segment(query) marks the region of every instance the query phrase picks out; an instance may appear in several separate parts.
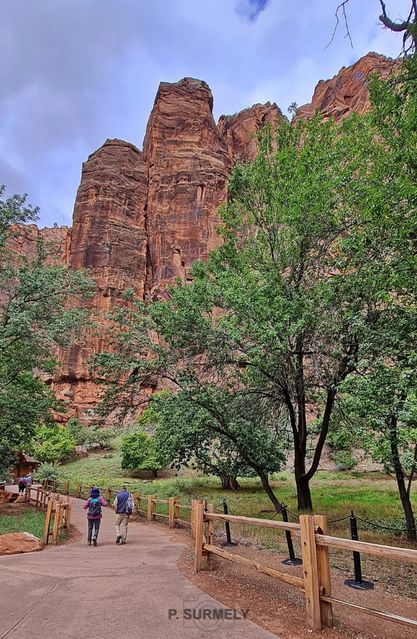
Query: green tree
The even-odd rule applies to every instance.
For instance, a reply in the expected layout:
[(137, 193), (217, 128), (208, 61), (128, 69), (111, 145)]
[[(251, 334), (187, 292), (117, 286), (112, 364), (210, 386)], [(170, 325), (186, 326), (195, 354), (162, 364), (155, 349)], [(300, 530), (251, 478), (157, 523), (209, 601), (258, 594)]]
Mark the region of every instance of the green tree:
[(44, 380), (52, 375), (56, 362), (54, 354), (57, 347), (67, 345), (80, 329), (87, 315), (79, 303), (71, 307), (69, 303), (74, 294), (81, 297), (89, 294), (93, 284), (81, 271), (75, 273), (64, 266), (54, 264), (53, 257), (48, 255), (48, 247), (39, 242), (35, 256), (30, 260), (18, 255), (15, 250), (14, 242), (20, 231), (15, 225), (36, 219), (37, 210), (25, 205), (26, 197), (18, 196), (3, 199), (4, 188), (0, 188), (0, 428), (0, 469), (4, 470), (14, 463), (14, 451), (21, 450), (29, 445), (36, 426), (48, 418), (51, 410), (60, 408)]
[[(197, 468), (206, 474), (217, 476), (220, 480), (223, 488), (235, 490), (239, 488), (238, 477), (256, 475), (255, 456), (248, 445), (247, 430), (252, 437), (256, 434), (261, 435), (258, 440), (258, 458), (262, 458), (260, 452), (265, 449), (268, 435), (266, 429), (262, 432), (260, 426), (250, 423), (249, 412), (246, 412), (246, 424), (241, 417), (241, 412), (235, 400), (232, 412), (226, 415), (227, 402), (224, 395), (216, 416), (211, 408), (215, 405), (209, 401), (210, 395), (206, 386), (205, 397), (194, 392), (193, 396), (183, 391), (175, 393), (159, 393), (152, 396), (150, 404), (141, 418), (141, 423), (154, 426), (157, 445), (164, 457), (176, 468), (187, 465)], [(277, 454), (275, 442), (270, 447), (270, 458), (264, 461), (262, 468), (266, 475), (279, 469), (282, 457)], [(225, 436), (222, 432), (225, 425), (229, 436)], [(250, 462), (243, 459), (242, 452)]]
[(33, 453), (40, 461), (54, 463), (63, 461), (72, 455), (75, 450), (76, 441), (69, 429), (61, 425), (50, 424), (38, 426), (36, 429), (32, 444)]
[(123, 437), (121, 442), (122, 460), (122, 468), (134, 471), (152, 471), (156, 478), (159, 469), (164, 468), (165, 461), (157, 448), (155, 440), (143, 430), (139, 430), (127, 434)]

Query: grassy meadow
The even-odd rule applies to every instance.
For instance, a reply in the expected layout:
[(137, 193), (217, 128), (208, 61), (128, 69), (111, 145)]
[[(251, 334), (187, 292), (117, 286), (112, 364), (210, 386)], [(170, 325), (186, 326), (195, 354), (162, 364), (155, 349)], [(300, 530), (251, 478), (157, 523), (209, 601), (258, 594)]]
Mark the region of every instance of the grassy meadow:
[[(151, 494), (164, 498), (174, 495), (179, 496), (184, 503), (189, 503), (194, 498), (203, 498), (214, 504), (216, 510), (222, 510), (222, 499), (226, 498), (231, 513), (266, 518), (274, 516), (272, 506), (257, 479), (240, 479), (240, 491), (224, 491), (216, 478), (203, 476), (162, 478), (150, 481), (133, 477), (121, 468), (121, 456), (117, 450), (91, 454), (87, 458), (77, 460), (61, 467), (62, 472), (61, 479), (69, 481), (72, 491), (81, 482), (85, 494), (93, 483), (103, 489), (118, 488), (124, 483), (130, 490), (139, 492), (144, 496)], [(337, 522), (332, 521), (349, 516), (351, 510), (359, 517), (375, 523), (383, 528), (379, 529), (361, 521), (357, 522), (363, 539), (385, 541), (399, 539), (398, 532), (403, 528), (402, 513), (394, 478), (380, 473), (362, 473), (354, 471), (336, 472), (321, 471), (317, 473), (311, 484), (314, 509), (316, 513), (326, 515), (329, 521), (329, 528), (333, 533), (348, 536), (349, 519)], [(278, 498), (286, 503), (290, 512), (290, 520), (296, 520), (296, 494), (295, 485), (290, 472), (281, 472), (273, 476), (272, 484)], [(265, 543), (277, 534), (270, 531), (250, 528), (244, 534), (264, 538)], [(417, 498), (414, 493), (413, 500), (417, 509)]]

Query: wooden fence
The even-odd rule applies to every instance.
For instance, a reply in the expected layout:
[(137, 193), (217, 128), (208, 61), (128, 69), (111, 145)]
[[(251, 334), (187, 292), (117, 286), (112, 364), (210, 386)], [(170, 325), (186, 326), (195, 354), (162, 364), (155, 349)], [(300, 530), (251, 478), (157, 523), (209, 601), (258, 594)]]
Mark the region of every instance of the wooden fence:
[[(410, 627), (417, 628), (417, 621), (398, 615), (358, 605), (332, 596), (329, 557), (329, 549), (334, 548), (349, 551), (355, 551), (389, 560), (397, 560), (417, 564), (417, 550), (387, 546), (335, 537), (327, 535), (327, 522), (325, 516), (301, 515), (298, 523), (285, 522), (213, 513), (213, 506), (200, 500), (194, 503), (192, 529), (195, 546), (194, 568), (197, 573), (202, 569), (205, 561), (208, 569), (212, 569), (215, 556), (250, 568), (303, 590), (305, 595), (307, 623), (314, 630), (319, 630), (324, 626), (332, 627), (333, 623), (332, 605), (347, 606), (361, 612)], [(214, 545), (214, 521), (227, 522), (241, 525), (265, 527), (283, 531), (289, 531), (291, 535), (300, 538), (303, 564), (301, 577), (271, 568), (252, 560), (227, 551)]]
[[(198, 500), (193, 500), (192, 505), (183, 503), (178, 496), (165, 499), (160, 498), (156, 495), (144, 495), (136, 491), (132, 493), (135, 503), (137, 513), (145, 517), (148, 522), (155, 521), (159, 518), (166, 521), (170, 527), (174, 527), (175, 525), (192, 526), (194, 507), (194, 503)], [(71, 486), (69, 481), (59, 482), (55, 481), (43, 482), (43, 490), (55, 493), (59, 489), (60, 493), (67, 496), (71, 495), (78, 498), (83, 498), (88, 499), (92, 485), (84, 485), (80, 483)], [(110, 487), (102, 489), (101, 493), (111, 506), (119, 490)], [(186, 513), (190, 513), (190, 519), (186, 519)], [(158, 506), (162, 506), (164, 511), (158, 510)]]
[(46, 489), (42, 486), (31, 487), (26, 488), (25, 493), (27, 502), (33, 502), (37, 508), (41, 509), (46, 512), (45, 516), (44, 531), (44, 544), (47, 545), (48, 543), (57, 544), (60, 536), (64, 529), (69, 529), (71, 524), (71, 500), (69, 496), (64, 496)]

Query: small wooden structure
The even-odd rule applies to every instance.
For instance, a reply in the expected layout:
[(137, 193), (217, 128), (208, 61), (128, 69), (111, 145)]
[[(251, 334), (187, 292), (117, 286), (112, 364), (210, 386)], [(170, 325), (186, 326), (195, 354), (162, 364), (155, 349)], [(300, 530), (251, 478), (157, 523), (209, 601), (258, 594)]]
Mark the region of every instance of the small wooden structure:
[(18, 460), (15, 466), (12, 471), (13, 481), (16, 483), (20, 477), (25, 476), (30, 473), (33, 474), (38, 467), (41, 463), (40, 461), (23, 452), (18, 452)]

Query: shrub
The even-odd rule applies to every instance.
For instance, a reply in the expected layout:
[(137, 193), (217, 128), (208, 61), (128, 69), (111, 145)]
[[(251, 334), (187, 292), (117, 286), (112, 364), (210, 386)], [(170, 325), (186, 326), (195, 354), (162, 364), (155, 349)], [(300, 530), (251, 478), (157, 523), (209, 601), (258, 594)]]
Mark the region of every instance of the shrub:
[(54, 481), (58, 479), (60, 475), (60, 470), (58, 464), (45, 462), (38, 467), (35, 474), (35, 477), (37, 481), (41, 482), (45, 480), (50, 481)]
[(136, 471), (140, 470), (145, 471), (152, 471), (156, 477), (158, 472), (165, 464), (157, 450), (154, 439), (142, 430), (137, 430), (124, 436), (121, 441), (122, 463), (122, 468)]
[(338, 470), (351, 470), (355, 467), (357, 463), (350, 453), (350, 452), (343, 450), (332, 453), (332, 458)]
[(36, 457), (42, 461), (55, 463), (63, 460), (67, 458), (75, 451), (76, 440), (68, 428), (56, 424), (52, 426), (41, 425), (37, 428), (33, 442), (33, 452)]

